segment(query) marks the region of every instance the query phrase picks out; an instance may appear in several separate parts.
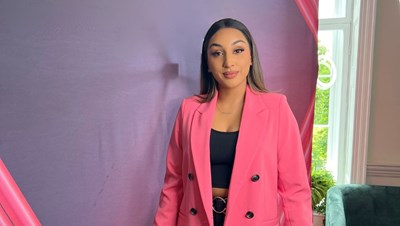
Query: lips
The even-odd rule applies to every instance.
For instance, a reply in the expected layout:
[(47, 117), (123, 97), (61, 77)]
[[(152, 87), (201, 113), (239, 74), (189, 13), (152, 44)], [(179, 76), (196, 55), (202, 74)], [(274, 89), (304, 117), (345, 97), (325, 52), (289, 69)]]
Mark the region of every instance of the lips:
[(238, 73), (238, 71), (228, 71), (223, 73), (224, 77), (230, 79), (236, 77), (236, 76)]

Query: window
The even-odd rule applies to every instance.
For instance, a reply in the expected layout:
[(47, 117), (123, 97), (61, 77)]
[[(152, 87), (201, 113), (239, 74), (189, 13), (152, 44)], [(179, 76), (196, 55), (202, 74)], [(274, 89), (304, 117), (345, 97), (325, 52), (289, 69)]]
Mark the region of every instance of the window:
[(357, 49), (352, 47), (357, 47), (356, 35), (352, 31), (357, 27), (353, 21), (357, 21), (358, 13), (353, 13), (353, 9), (358, 9), (359, 1), (353, 0), (319, 0), (319, 27), (318, 38), (319, 72), (317, 88), (313, 138), (313, 168), (325, 168), (331, 171), (338, 183), (349, 183), (351, 179), (352, 149), (353, 145), (354, 108), (355, 104), (355, 80), (356, 76), (353, 64), (355, 64)]

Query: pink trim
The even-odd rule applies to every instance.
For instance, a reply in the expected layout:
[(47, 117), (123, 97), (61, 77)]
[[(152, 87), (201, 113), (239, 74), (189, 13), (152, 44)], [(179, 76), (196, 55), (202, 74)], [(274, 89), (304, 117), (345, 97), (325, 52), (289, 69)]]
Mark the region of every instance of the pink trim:
[(41, 225), (39, 221), (28, 203), (9, 172), (1, 159), (0, 160), (0, 202), (1, 206), (0, 211), (0, 222), (2, 226), (3, 224), (8, 225), (24, 225), (28, 225), (32, 226)]
[(317, 35), (318, 27), (318, 0), (295, 0), (297, 5), (298, 5), (299, 9), (312, 33), (315, 40), (316, 42), (318, 39)]
[(312, 152), (312, 144), (313, 126), (314, 116), (315, 96), (315, 90), (311, 100), (311, 101), (301, 126), (300, 129), (301, 138), (303, 146), (303, 150), (305, 158), (308, 175), (309, 176), (309, 180), (311, 183), (311, 172)]
[[(307, 170), (309, 174), (309, 179), (311, 183), (311, 170), (312, 148), (312, 144), (313, 124), (314, 116), (315, 94), (315, 90), (311, 101), (304, 119), (300, 128), (301, 137), (303, 145), (303, 149), (306, 163)], [(299, 9), (305, 20), (305, 21), (309, 28), (313, 36), (315, 41), (318, 42), (318, 0), (295, 0), (296, 4), (298, 5)]]
[(10, 218), (5, 211), (2, 205), (0, 205), (0, 225), (5, 226), (12, 226), (13, 224), (10, 219)]

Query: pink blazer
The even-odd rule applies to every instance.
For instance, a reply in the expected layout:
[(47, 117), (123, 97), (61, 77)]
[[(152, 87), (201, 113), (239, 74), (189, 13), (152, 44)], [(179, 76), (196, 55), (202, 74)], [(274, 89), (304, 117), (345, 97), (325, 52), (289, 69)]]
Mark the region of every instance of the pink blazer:
[[(279, 226), (279, 210), (278, 205), (280, 196), (285, 218), (285, 225), (296, 226), (312, 226), (311, 195), (310, 186), (308, 181), (298, 126), (284, 95), (271, 93), (256, 93), (247, 87), (232, 175), (230, 184), (225, 222), (224, 226)], [(159, 204), (153, 226), (213, 226), (211, 172), (209, 146), (210, 135), (217, 99), (217, 95), (211, 102), (202, 104), (196, 101), (196, 97), (187, 98), (182, 102), (175, 122), (167, 152), (166, 173)], [(248, 218), (248, 212), (252, 212), (253, 218)], [(254, 181), (255, 174), (258, 179)]]

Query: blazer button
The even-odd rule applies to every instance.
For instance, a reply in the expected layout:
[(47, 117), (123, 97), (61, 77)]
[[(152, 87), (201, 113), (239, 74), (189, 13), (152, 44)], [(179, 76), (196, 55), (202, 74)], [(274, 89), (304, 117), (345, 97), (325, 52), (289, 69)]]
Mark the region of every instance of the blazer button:
[(195, 208), (191, 208), (190, 211), (190, 212), (192, 215), (196, 215), (197, 214), (197, 210)]
[(191, 173), (190, 174), (189, 172), (188, 177), (191, 182), (194, 178), (193, 174)]
[(245, 216), (246, 216), (246, 218), (250, 219), (254, 217), (254, 213), (252, 211), (248, 211)]
[(260, 178), (260, 177), (257, 173), (255, 176), (254, 174), (251, 178), (251, 181), (255, 182), (259, 180)]

